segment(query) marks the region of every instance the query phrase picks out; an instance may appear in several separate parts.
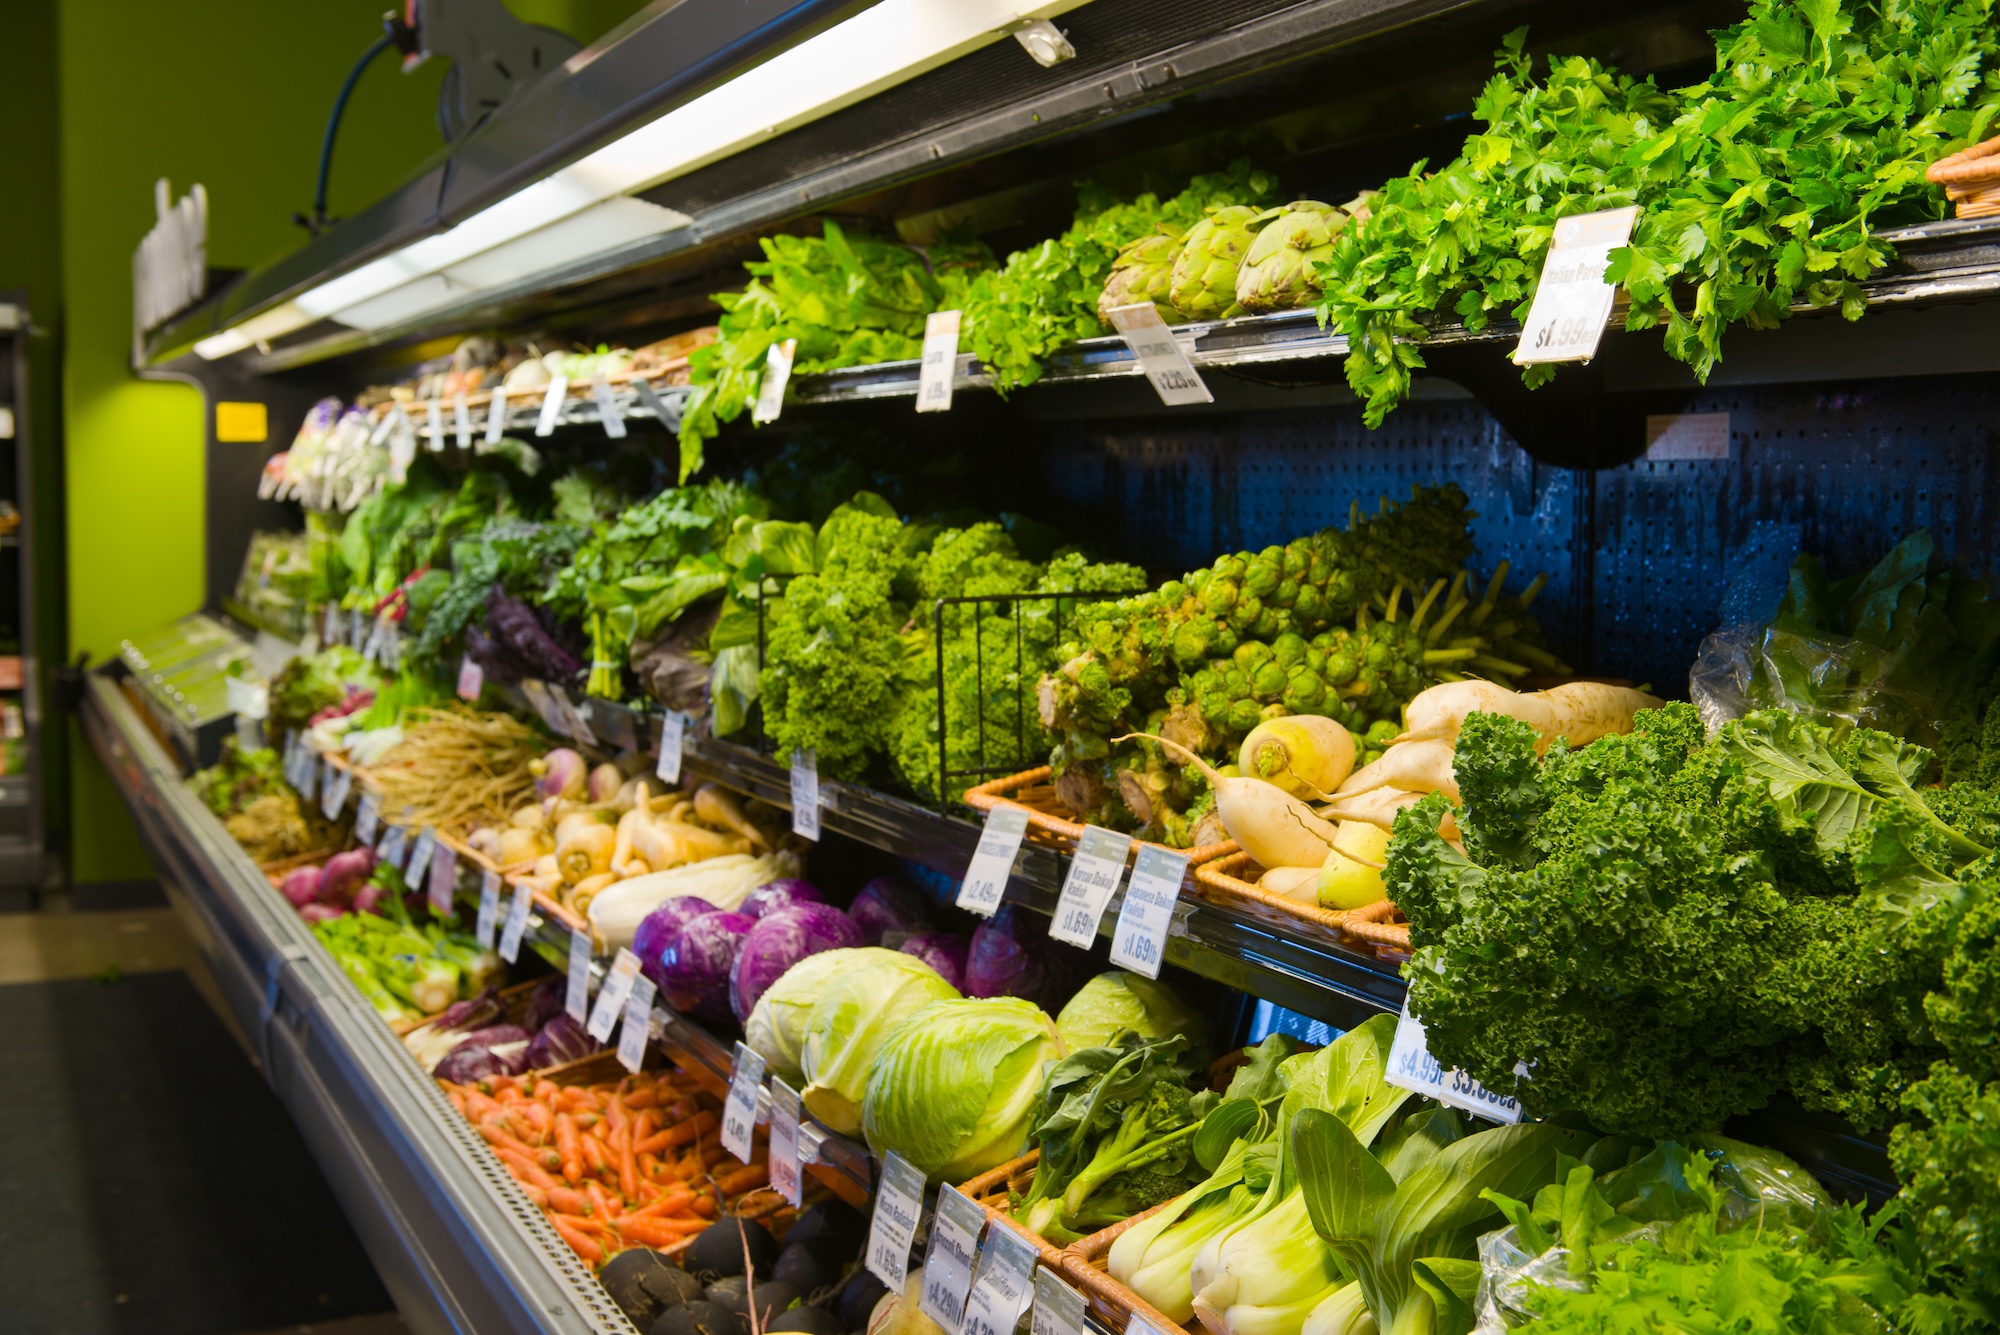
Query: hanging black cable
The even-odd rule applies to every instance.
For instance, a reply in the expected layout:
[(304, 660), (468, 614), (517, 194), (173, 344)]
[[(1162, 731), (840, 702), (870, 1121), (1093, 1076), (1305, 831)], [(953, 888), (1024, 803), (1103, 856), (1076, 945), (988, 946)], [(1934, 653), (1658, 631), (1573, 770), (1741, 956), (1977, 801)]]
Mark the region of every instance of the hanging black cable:
[(408, 53), (416, 49), (415, 33), (404, 22), (401, 15), (391, 11), (383, 16), (384, 33), (367, 48), (348, 73), (335, 99), (327, 121), (319, 159), (313, 208), (310, 216), (294, 213), (294, 220), (315, 236), (332, 222), (326, 211), (331, 162), (338, 130), (347, 103), (359, 79), (373, 60), (392, 45)]

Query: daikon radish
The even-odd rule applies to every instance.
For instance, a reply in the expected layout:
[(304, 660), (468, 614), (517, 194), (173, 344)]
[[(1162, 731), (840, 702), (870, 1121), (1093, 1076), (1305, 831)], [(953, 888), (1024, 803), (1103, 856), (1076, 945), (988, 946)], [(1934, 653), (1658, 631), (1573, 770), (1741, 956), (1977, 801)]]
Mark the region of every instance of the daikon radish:
[[(1336, 830), (1304, 803), (1270, 782), (1258, 778), (1224, 776), (1193, 752), (1178, 743), (1151, 734), (1135, 733), (1113, 739), (1114, 743), (1137, 738), (1151, 740), (1181, 756), (1202, 773), (1216, 793), (1216, 811), (1226, 831), (1252, 859), (1265, 868), (1311, 866), (1323, 862)], [(1347, 816), (1344, 810), (1331, 813), (1338, 819)]]
[(1260, 888), (1281, 896), (1307, 903), (1317, 903), (1316, 895), (1320, 874), (1320, 868), (1281, 867), (1266, 871), (1257, 883)]
[(1336, 796), (1344, 799), (1388, 786), (1415, 793), (1442, 792), (1456, 805), (1461, 800), (1453, 769), (1453, 745), (1441, 740), (1421, 740), (1390, 745), (1378, 760), (1355, 772), (1337, 790)]
[[(1340, 805), (1320, 808), (1318, 814), (1335, 820), (1364, 822), (1386, 832), (1392, 830), (1397, 814), (1422, 800), (1423, 794), (1387, 787), (1342, 800)], [(1447, 813), (1439, 826), (1447, 840), (1459, 838), (1454, 815)]]
[(1659, 708), (1665, 701), (1642, 691), (1592, 682), (1575, 682), (1532, 693), (1514, 692), (1490, 682), (1472, 680), (1440, 684), (1418, 694), (1405, 709), (1405, 731), (1391, 745), (1424, 740), (1455, 742), (1466, 717), (1475, 712), (1496, 713), (1521, 720), (1537, 730), (1542, 752), (1560, 736), (1572, 747), (1580, 747), (1603, 736), (1630, 731), (1633, 717), (1640, 709)]
[(1296, 715), (1263, 721), (1245, 739), (1239, 751), (1238, 764), (1244, 774), (1271, 782), (1295, 797), (1324, 801), (1352, 772), (1355, 748), (1352, 734), (1342, 723), (1320, 716)]

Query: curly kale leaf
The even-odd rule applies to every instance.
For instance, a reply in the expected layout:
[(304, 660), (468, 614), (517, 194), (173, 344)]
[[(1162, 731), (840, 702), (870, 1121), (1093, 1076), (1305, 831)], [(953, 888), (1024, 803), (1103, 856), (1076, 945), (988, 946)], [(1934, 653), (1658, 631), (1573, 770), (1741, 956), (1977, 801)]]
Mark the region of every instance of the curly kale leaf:
[(490, 589), (497, 582), (516, 597), (541, 590), (570, 560), (587, 533), (580, 527), (562, 523), (535, 524), (517, 520), (501, 520), (453, 546), (451, 580), (430, 606), (421, 633), (409, 652), (415, 663), (437, 665), (447, 661), (453, 646), (461, 644), (468, 628), (482, 620)]
[(2000, 1318), (2000, 1083), (1985, 1083), (1939, 1062), (1926, 1080), (1910, 1088), (1903, 1106), (1922, 1121), (1897, 1127), (1890, 1140), (1890, 1160), (1902, 1185), (1899, 1203), (1916, 1233), (1919, 1256), (1933, 1270), (1931, 1289), (1946, 1296), (1931, 1315), (1949, 1320), (1930, 1326), (1932, 1330), (1991, 1329)]
[[(1466, 719), (1455, 747), (1455, 771), (1463, 776), (1460, 786), (1463, 808), (1458, 820), (1468, 852), (1481, 863), (1527, 867), (1536, 860), (1531, 841), (1535, 826), (1548, 807), (1550, 796), (1542, 784), (1538, 753), (1539, 736), (1529, 724), (1498, 714), (1475, 712)], [(1428, 823), (1433, 832), (1438, 822), (1434, 817)]]

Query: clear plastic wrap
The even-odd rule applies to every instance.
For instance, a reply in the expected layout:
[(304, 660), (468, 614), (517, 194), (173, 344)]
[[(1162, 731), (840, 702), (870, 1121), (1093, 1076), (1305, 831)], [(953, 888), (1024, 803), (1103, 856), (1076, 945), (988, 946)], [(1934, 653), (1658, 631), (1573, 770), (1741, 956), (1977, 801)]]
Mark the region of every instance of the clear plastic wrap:
[(1822, 723), (1878, 728), (1903, 735), (1914, 721), (1929, 721), (1931, 701), (1890, 686), (1887, 678), (1898, 660), (1881, 648), (1859, 640), (1752, 625), (1738, 625), (1715, 631), (1704, 640), (1689, 678), (1690, 696), (1711, 736), (1727, 722), (1759, 709), (1782, 708)]

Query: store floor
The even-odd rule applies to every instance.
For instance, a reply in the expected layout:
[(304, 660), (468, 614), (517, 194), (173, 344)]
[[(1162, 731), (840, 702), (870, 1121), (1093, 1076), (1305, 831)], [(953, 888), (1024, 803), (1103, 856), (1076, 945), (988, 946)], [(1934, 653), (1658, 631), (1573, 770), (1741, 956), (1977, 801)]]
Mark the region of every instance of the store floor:
[(170, 909), (127, 912), (0, 914), (0, 1311), (0, 1327), (12, 1335), (252, 1335), (305, 1331), (317, 1335), (404, 1335), (389, 1298), (287, 1115), (202, 995), (207, 980), (196, 951)]

